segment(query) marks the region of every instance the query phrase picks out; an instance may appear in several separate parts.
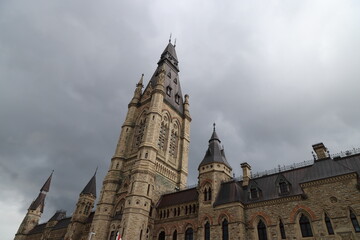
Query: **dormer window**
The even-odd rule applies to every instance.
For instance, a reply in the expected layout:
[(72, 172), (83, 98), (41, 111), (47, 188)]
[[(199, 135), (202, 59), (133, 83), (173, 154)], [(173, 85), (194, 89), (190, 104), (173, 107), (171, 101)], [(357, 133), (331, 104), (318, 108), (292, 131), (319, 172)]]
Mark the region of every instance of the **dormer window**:
[(178, 105), (180, 101), (180, 97), (177, 93), (175, 96), (175, 101)]
[(172, 89), (169, 85), (166, 89), (166, 94), (169, 96), (171, 96), (171, 93)]
[(285, 194), (289, 193), (289, 187), (287, 183), (288, 182), (285, 182), (284, 180), (280, 182), (279, 185), (279, 194)]
[(258, 199), (259, 197), (259, 192), (257, 188), (253, 187), (251, 188), (250, 189), (250, 199)]

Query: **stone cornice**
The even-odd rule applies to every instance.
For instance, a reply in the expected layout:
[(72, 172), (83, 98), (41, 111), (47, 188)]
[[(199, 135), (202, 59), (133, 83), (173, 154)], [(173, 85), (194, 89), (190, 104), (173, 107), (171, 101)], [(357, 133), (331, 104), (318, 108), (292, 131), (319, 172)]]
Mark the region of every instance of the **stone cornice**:
[(293, 201), (297, 201), (302, 200), (302, 195), (294, 195), (296, 196), (291, 196), (279, 198), (277, 199), (267, 200), (259, 202), (247, 204), (245, 206), (246, 209), (258, 207), (269, 205), (273, 205), (288, 202)]
[(345, 180), (347, 179), (356, 178), (357, 176), (357, 174), (355, 173), (348, 173), (350, 174), (346, 174), (338, 176), (328, 178), (324, 179), (317, 180), (303, 183), (300, 183), (300, 185), (303, 189), (305, 187), (316, 186), (323, 185), (325, 184), (332, 183)]

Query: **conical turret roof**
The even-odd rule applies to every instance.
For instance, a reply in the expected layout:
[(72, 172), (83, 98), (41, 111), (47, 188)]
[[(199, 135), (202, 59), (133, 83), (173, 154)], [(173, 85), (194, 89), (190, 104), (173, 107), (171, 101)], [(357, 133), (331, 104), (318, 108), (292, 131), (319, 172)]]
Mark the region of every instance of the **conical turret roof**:
[(96, 197), (96, 171), (95, 174), (93, 176), (82, 191), (81, 194), (91, 194)]
[(209, 145), (205, 155), (202, 161), (199, 166), (199, 168), (204, 165), (206, 165), (212, 163), (220, 163), (224, 164), (231, 169), (232, 169), (226, 159), (225, 153), (223, 148), (220, 144), (221, 142), (217, 134), (214, 125), (214, 129), (211, 137), (209, 141)]

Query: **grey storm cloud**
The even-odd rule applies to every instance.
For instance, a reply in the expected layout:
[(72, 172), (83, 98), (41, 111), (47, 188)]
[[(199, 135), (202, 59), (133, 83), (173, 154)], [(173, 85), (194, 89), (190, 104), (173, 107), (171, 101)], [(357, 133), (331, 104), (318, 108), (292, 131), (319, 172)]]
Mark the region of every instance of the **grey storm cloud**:
[(195, 184), (197, 180), (197, 167), (204, 156), (214, 121), (228, 159), (237, 177), (241, 174), (239, 164), (245, 161), (251, 165), (254, 172), (266, 170), (311, 159), (311, 145), (322, 140), (332, 153), (360, 146), (359, 78), (360, 48), (360, 4), (356, 1), (244, 1), (117, 1), (53, 1), (37, 0), (32, 2), (3, 0), (0, 4), (0, 141), (0, 211), (3, 215), (0, 221), (1, 239), (12, 239), (29, 205), (50, 173), (55, 170), (42, 221), (46, 221), (57, 209), (64, 209), (71, 215), (79, 194), (98, 166), (97, 185), (99, 192), (117, 141), (135, 85), (143, 72), (148, 82), (167, 43), (170, 32), (177, 38), (177, 52), (183, 93), (189, 94), (192, 119), (188, 184)]

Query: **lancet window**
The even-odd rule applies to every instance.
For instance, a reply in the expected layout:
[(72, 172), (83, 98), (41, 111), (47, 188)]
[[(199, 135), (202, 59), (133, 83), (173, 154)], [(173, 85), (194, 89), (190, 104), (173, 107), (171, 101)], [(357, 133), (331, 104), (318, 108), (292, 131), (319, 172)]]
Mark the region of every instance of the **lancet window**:
[(134, 146), (135, 148), (139, 147), (142, 141), (143, 141), (144, 135), (145, 130), (146, 120), (144, 117), (139, 123), (139, 125), (138, 125), (135, 133)]
[(174, 124), (174, 126), (171, 132), (170, 144), (170, 148), (169, 152), (171, 157), (176, 158), (177, 156), (178, 140), (179, 139), (178, 134), (179, 136), (178, 132), (179, 132), (177, 124)]
[(158, 146), (159, 150), (160, 150), (165, 152), (167, 146), (167, 140), (169, 128), (168, 120), (167, 116), (164, 116), (163, 119), (162, 123), (161, 121), (160, 134), (159, 132)]

